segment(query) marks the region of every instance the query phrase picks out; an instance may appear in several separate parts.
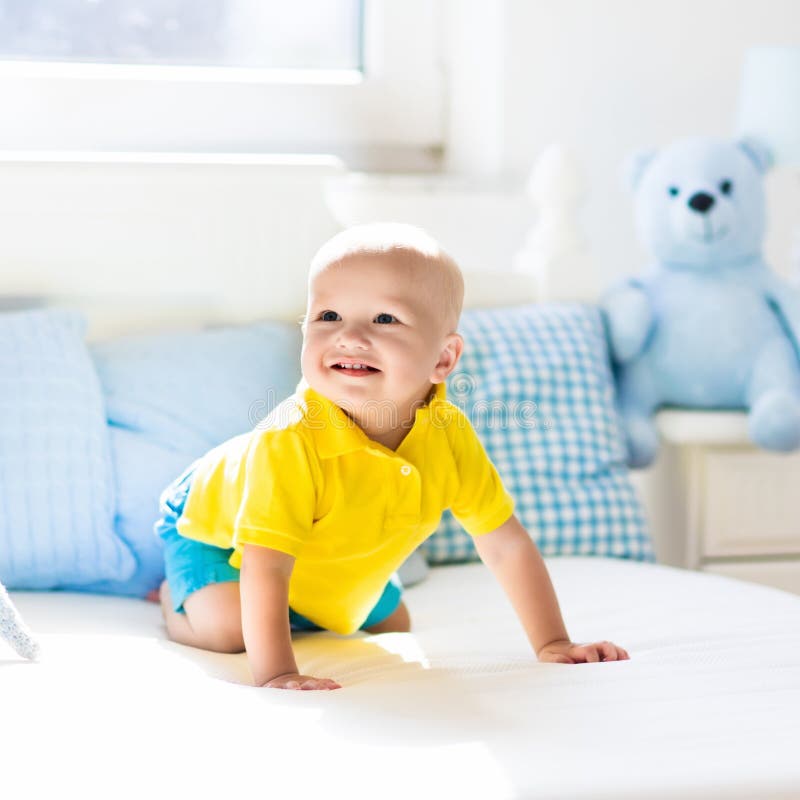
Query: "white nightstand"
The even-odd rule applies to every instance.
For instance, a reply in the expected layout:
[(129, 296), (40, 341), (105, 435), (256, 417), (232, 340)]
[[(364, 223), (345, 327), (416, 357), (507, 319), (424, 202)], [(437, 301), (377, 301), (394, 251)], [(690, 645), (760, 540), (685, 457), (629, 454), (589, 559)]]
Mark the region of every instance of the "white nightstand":
[(662, 444), (657, 463), (649, 469), (633, 475), (645, 502), (653, 531), (658, 559), (662, 563), (716, 573), (777, 587), (800, 594), (800, 453), (784, 455), (761, 451), (748, 442), (745, 414), (728, 412), (662, 411), (657, 418)]

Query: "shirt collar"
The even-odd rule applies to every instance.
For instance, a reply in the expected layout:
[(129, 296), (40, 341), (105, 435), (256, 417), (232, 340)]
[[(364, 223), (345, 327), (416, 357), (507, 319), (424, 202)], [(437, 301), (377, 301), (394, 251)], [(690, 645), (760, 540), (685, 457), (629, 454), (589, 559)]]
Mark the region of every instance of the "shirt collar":
[[(315, 440), (318, 454), (322, 458), (336, 457), (361, 449), (371, 448), (386, 451), (383, 447), (369, 438), (364, 432), (341, 408), (326, 397), (312, 389), (303, 378), (298, 385), (295, 394), (299, 406), (303, 414), (303, 422)], [(434, 390), (429, 402), (417, 410), (413, 427), (406, 438), (412, 434), (414, 429), (429, 419), (432, 409), (446, 401), (446, 388), (444, 382), (434, 385)]]

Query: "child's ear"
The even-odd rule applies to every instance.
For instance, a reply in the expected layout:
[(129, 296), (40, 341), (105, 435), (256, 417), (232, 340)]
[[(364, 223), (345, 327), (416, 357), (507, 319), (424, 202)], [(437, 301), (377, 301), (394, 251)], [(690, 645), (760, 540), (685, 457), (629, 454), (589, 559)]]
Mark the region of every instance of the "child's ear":
[(430, 378), (432, 383), (441, 383), (450, 375), (455, 368), (462, 354), (464, 345), (463, 339), (460, 334), (455, 333), (447, 335), (445, 343)]

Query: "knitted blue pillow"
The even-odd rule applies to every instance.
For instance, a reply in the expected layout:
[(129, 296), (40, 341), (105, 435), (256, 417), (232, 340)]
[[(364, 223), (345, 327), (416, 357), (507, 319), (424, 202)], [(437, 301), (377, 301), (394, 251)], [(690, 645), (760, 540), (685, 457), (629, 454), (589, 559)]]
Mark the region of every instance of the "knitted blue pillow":
[(137, 558), (136, 572), (124, 581), (107, 581), (86, 587), (93, 592), (141, 596), (158, 586), (164, 576), (162, 540), (152, 532), (159, 513), (159, 497), (164, 488), (199, 456), (229, 438), (249, 430), (294, 389), (299, 379), (300, 326), (276, 321), (213, 329), (136, 335), (95, 343), (90, 347), (105, 395), (117, 497), (116, 532)]
[(113, 532), (114, 490), (104, 406), (97, 376), (83, 340), (85, 322), (79, 314), (54, 309), (0, 314), (0, 579), (8, 588), (27, 589), (75, 588), (100, 579), (126, 580), (136, 565), (131, 554)]
[[(641, 505), (625, 466), (624, 440), (614, 402), (613, 385), (601, 316), (595, 308), (578, 305), (536, 305), (464, 312), (459, 329), (465, 340), (465, 351), (457, 369), (448, 382), (448, 398), (467, 414), (516, 503), (515, 512), (545, 556), (590, 555), (653, 560), (653, 550)], [(477, 560), (473, 540), (446, 511), (439, 527), (425, 544), (426, 557), (432, 563)]]

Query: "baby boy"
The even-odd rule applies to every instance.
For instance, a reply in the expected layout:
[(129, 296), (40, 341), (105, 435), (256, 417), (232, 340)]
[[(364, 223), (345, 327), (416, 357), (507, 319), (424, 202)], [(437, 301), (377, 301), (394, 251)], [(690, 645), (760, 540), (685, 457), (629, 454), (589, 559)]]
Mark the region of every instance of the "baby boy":
[(463, 279), (457, 266), (426, 233), (406, 225), (359, 226), (339, 234), (321, 248), (311, 265), (301, 364), (303, 378), (296, 391), (252, 431), (225, 442), (194, 462), (162, 495), (162, 515), (155, 528), (165, 541), (166, 579), (160, 593), (168, 634), (176, 642), (222, 652), (246, 652), (256, 686), (291, 689), (340, 689), (332, 678), (298, 674), (290, 631), (327, 629), (339, 633), (409, 631), (411, 621), (394, 571), (436, 528), (443, 510), (449, 508), (473, 539), (480, 557), (504, 588), (540, 661), (571, 663), (628, 659), (626, 651), (611, 643), (577, 644), (570, 641), (548, 573), (537, 548), (513, 512), (513, 502), (464, 413), (445, 399), (445, 381), (458, 364), (464, 342), (456, 331), (463, 299)]

